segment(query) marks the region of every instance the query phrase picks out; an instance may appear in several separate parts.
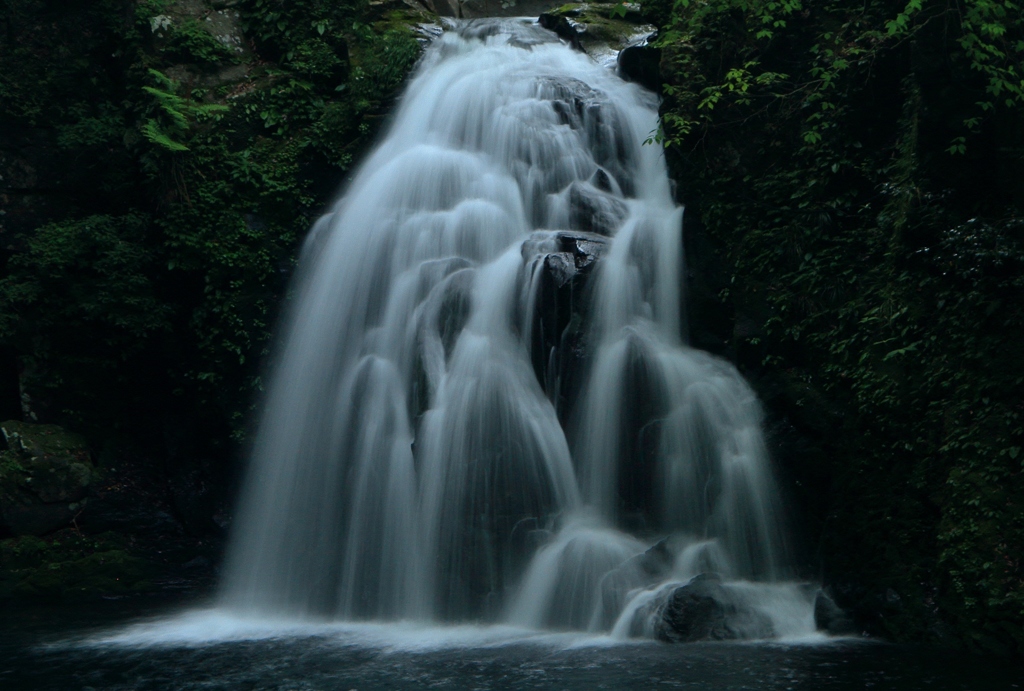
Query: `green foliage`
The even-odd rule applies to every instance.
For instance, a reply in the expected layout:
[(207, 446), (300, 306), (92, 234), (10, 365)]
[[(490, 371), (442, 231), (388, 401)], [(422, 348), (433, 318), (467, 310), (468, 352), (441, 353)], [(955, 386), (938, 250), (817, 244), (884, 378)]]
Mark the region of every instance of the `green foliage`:
[(170, 60), (196, 63), (203, 66), (212, 66), (237, 63), (237, 54), (208, 31), (203, 26), (198, 20), (190, 17), (183, 20), (172, 23), (168, 30), (167, 42), (164, 51), (165, 58)]
[(200, 421), (210, 455), (230, 453), (229, 435), (241, 440), (260, 385), (260, 370), (300, 238), (340, 185), (353, 161), (365, 150), (420, 49), (403, 13), (382, 17), (365, 2), (249, 0), (238, 7), (247, 47), (242, 53), (226, 48), (205, 27), (204, 2), (101, 0), (70, 5), (39, 0), (1, 0), (6, 31), (0, 31), (0, 128), (33, 128), (44, 145), (59, 148), (60, 164), (30, 161), (61, 202), (54, 222), (5, 238), (7, 270), (0, 284), (0, 344), (16, 351), (24, 380), (41, 415), (92, 435), (96, 445), (128, 428), (139, 446), (159, 456), (164, 416), (186, 414)]
[(248, 0), (244, 3), (246, 31), (260, 42), (272, 58), (290, 60), (296, 57), (297, 49), (311, 39), (320, 38), (335, 50), (345, 42), (344, 33), (351, 31), (354, 21), (358, 21), (368, 6), (367, 0)]
[(13, 117), (32, 125), (64, 120), (64, 113), (68, 107), (95, 100), (96, 90), (108, 90), (115, 81), (110, 66), (124, 50), (123, 0), (97, 0), (87, 3), (60, 3), (51, 7), (37, 0), (1, 0), (0, 8), (0, 65), (0, 117)]
[(166, 328), (167, 309), (160, 304), (153, 286), (154, 253), (146, 248), (147, 218), (139, 214), (119, 217), (93, 216), (81, 220), (44, 226), (33, 235), (25, 251), (17, 254), (9, 261), (9, 275), (0, 281), (0, 335), (7, 340), (27, 331), (35, 339), (58, 338), (59, 333), (70, 339), (78, 339), (88, 334), (103, 342), (129, 352), (147, 335)]
[(164, 122), (162, 125), (156, 118), (147, 119), (142, 126), (142, 132), (149, 141), (171, 152), (188, 151), (188, 147), (174, 138), (183, 139), (195, 124), (209, 118), (216, 118), (217, 114), (228, 110), (227, 106), (219, 104), (201, 104), (177, 94), (179, 84), (158, 71), (150, 69), (150, 74), (161, 88), (146, 86), (141, 88), (153, 97)]
[(421, 50), (419, 44), (407, 29), (389, 29), (375, 41), (374, 49), (361, 53), (359, 63), (354, 67), (352, 75), (352, 87), (358, 97), (365, 101), (379, 102), (391, 94), (403, 83), (419, 56)]
[(297, 72), (315, 78), (328, 78), (336, 75), (343, 65), (342, 61), (330, 46), (320, 38), (313, 38), (299, 44), (293, 52), (293, 56), (289, 61), (289, 66)]
[(158, 293), (156, 256), (147, 217), (135, 213), (119, 217), (97, 216), (42, 227), (29, 239), (27, 248), (10, 259), (7, 276), (0, 281), (0, 339), (22, 351), (24, 367), (35, 374), (32, 382), (42, 390), (59, 392), (63, 404), (94, 415), (108, 413), (126, 403), (95, 396), (97, 390), (115, 394), (131, 383), (134, 368), (125, 366), (136, 361), (151, 340), (170, 328), (171, 309)]
[[(874, 624), (890, 636), (914, 640), (949, 627), (971, 647), (1001, 652), (1024, 649), (1024, 571), (1017, 555), (1024, 552), (1024, 475), (1020, 461), (1024, 347), (1009, 335), (1024, 328), (1021, 294), (1024, 263), (1024, 174), (1017, 151), (1024, 128), (1024, 106), (1008, 83), (1020, 85), (1021, 13), (1013, 2), (771, 2), (756, 0), (677, 1), (660, 40), (667, 83), (661, 133), (688, 197), (699, 213), (728, 277), (716, 296), (707, 297), (709, 312), (733, 311), (745, 326), (731, 344), (741, 363), (829, 460), (803, 470), (829, 478), (819, 489), (831, 498), (811, 519), (813, 537), (828, 577), (902, 594), (901, 609), (880, 614)], [(821, 501), (807, 494), (800, 500), (809, 506)], [(798, 467), (799, 459), (778, 459)]]
[(152, 588), (147, 578), (153, 570), (153, 566), (141, 559), (130, 555), (126, 541), (111, 532), (89, 538), (71, 530), (66, 530), (45, 539), (29, 536), (0, 540), (0, 600), (14, 597), (76, 598), (143, 591)]
[(609, 12), (609, 16), (612, 18), (625, 18), (628, 12), (628, 3), (623, 2), (613, 5)]
[[(1024, 41), (1019, 3), (1000, 0), (970, 0), (957, 4), (911, 0), (899, 10), (891, 0), (874, 0), (857, 6), (838, 0), (806, 6), (799, 0), (711, 0), (703, 2), (677, 0), (669, 24), (658, 43), (672, 52), (674, 70), (682, 73), (701, 58), (699, 53), (683, 48), (693, 46), (715, 31), (721, 32), (723, 47), (728, 47), (729, 67), (711, 75), (698, 70), (701, 79), (707, 79), (700, 90), (670, 86), (669, 96), (699, 95), (700, 108), (692, 117), (667, 117), (660, 138), (670, 145), (679, 145), (686, 134), (711, 124), (714, 106), (748, 105), (755, 101), (767, 108), (777, 108), (804, 121), (803, 142), (812, 145), (819, 143), (833, 120), (841, 116), (838, 89), (848, 71), (868, 68), (882, 53), (928, 33), (941, 24), (958, 46), (960, 57), (985, 79), (985, 95), (975, 102), (976, 110), (963, 119), (964, 130), (976, 134), (979, 115), (999, 105), (1012, 108), (1024, 105)], [(781, 58), (779, 50), (798, 48), (804, 56), (796, 62), (803, 67), (801, 74), (764, 68), (759, 56)], [(959, 135), (949, 149), (960, 154), (966, 147), (965, 135)], [(779, 60), (780, 65), (792, 65), (792, 61)], [(801, 29), (814, 26), (813, 34)]]

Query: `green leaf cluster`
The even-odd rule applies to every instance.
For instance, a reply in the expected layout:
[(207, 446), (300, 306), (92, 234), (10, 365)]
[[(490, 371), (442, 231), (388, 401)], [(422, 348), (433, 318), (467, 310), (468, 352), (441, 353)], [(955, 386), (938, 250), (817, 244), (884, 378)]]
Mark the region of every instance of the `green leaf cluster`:
[[(261, 388), (261, 369), (301, 238), (347, 178), (352, 163), (369, 147), (388, 108), (421, 50), (405, 13), (387, 14), (364, 1), (334, 2), (248, 0), (234, 7), (246, 36), (244, 52), (226, 49), (203, 25), (203, 13), (216, 11), (202, 2), (106, 0), (72, 3), (43, 0), (1, 0), (0, 5), (0, 131), (35, 144), (5, 159), (30, 172), (11, 198), (26, 213), (1, 218), (0, 346), (15, 354), (22, 383), (39, 417), (85, 432), (98, 449), (108, 440), (128, 438), (160, 468), (168, 421), (188, 418), (207, 454), (226, 464), (243, 438)], [(159, 32), (152, 27), (158, 17), (172, 18)]]
[[(756, 384), (781, 426), (791, 425), (802, 441), (777, 460), (790, 473), (792, 498), (805, 516), (812, 557), (806, 568), (842, 587), (849, 605), (876, 631), (905, 640), (931, 638), (996, 652), (1024, 651), (1024, 537), (1024, 473), (1019, 450), (1024, 444), (1024, 345), (1012, 335), (1024, 328), (1024, 158), (1024, 103), (1019, 98), (1024, 21), (1016, 2), (845, 1), (677, 0), (661, 21), (662, 72), (666, 82), (660, 134), (689, 207), (687, 231), (693, 270), (703, 277), (691, 294), (697, 323), (719, 321), (716, 333), (694, 333), (697, 341), (734, 357)], [(884, 602), (888, 588), (900, 596), (898, 607)]]
[(205, 29), (197, 19), (189, 17), (171, 25), (168, 29), (168, 35), (162, 52), (166, 59), (205, 66), (222, 66), (238, 62), (238, 54)]

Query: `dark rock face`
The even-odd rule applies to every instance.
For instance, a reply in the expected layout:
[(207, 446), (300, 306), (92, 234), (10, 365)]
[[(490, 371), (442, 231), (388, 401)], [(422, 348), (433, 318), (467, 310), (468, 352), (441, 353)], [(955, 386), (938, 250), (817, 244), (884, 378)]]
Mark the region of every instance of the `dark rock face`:
[[(570, 217), (570, 229), (594, 233), (606, 236), (613, 236), (628, 215), (628, 209), (621, 200), (603, 192), (591, 185), (576, 182), (572, 184), (569, 191)], [(603, 182), (606, 178), (598, 178)]]
[[(628, 47), (654, 31), (654, 27), (645, 23), (638, 6), (613, 3), (569, 3), (539, 15), (538, 22), (542, 27), (551, 31), (570, 44), (574, 49), (596, 56), (606, 56)], [(624, 16), (617, 14), (625, 8)]]
[(7, 420), (0, 426), (7, 449), (0, 454), (0, 522), (12, 535), (41, 535), (69, 524), (84, 505), (86, 494), (98, 477), (92, 465), (84, 439), (53, 425), (36, 425)]
[(634, 82), (654, 92), (660, 92), (662, 81), (660, 69), (661, 50), (648, 45), (646, 40), (643, 44), (630, 46), (620, 51), (617, 60), (618, 69), (620, 77), (628, 81)]
[(553, 403), (560, 418), (567, 414), (581, 384), (586, 351), (586, 337), (584, 307), (591, 274), (599, 259), (607, 251), (607, 240), (603, 237), (586, 233), (562, 231), (555, 238), (555, 251), (546, 253), (541, 259), (541, 274), (538, 285), (532, 329), (531, 357), (538, 380)]
[(575, 23), (566, 17), (555, 13), (542, 13), (538, 19), (538, 23), (544, 28), (553, 32), (561, 38), (569, 42), (574, 49), (585, 52), (580, 41), (580, 34), (577, 30)]
[(616, 618), (626, 605), (629, 592), (638, 588), (650, 587), (668, 578), (673, 565), (673, 556), (668, 547), (667, 540), (662, 540), (646, 551), (631, 558), (617, 568), (609, 572), (602, 578), (600, 586), (601, 607), (600, 624), (602, 629), (610, 629), (614, 624)]
[(774, 635), (773, 625), (767, 616), (756, 610), (723, 585), (720, 578), (714, 574), (701, 574), (682, 586), (666, 590), (663, 595), (637, 611), (633, 624), (634, 633), (641, 633), (638, 629), (649, 623), (653, 634), (658, 640), (671, 643), (681, 643), (701, 641), (742, 640), (768, 638)]
[(815, 596), (814, 607), (814, 622), (817, 629), (833, 635), (845, 635), (854, 634), (857, 630), (855, 624), (837, 604), (824, 591), (819, 590)]
[[(635, 195), (634, 183), (629, 172), (635, 165), (636, 149), (621, 114), (613, 104), (608, 102), (605, 94), (576, 79), (546, 76), (537, 78), (541, 98), (550, 102), (555, 113), (562, 123), (581, 133), (599, 168), (588, 183), (574, 183), (570, 191), (570, 203), (576, 202), (588, 207), (620, 209), (621, 201), (617, 199), (605, 200), (605, 192), (616, 192), (628, 198)], [(588, 226), (576, 224), (571, 229), (591, 231)], [(583, 198), (595, 196), (599, 201), (586, 202)], [(563, 189), (560, 185), (547, 191), (554, 193)], [(607, 232), (597, 228), (594, 232)]]

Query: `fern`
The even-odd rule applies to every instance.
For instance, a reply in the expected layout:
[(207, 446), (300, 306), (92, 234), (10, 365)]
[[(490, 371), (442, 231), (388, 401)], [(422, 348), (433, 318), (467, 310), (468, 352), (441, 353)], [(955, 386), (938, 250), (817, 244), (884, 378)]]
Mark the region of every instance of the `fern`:
[(227, 106), (216, 104), (199, 104), (176, 93), (179, 83), (158, 71), (150, 68), (149, 73), (161, 87), (143, 86), (143, 90), (154, 98), (161, 112), (169, 121), (164, 128), (156, 118), (149, 118), (142, 126), (142, 131), (147, 140), (169, 151), (176, 152), (188, 151), (189, 147), (175, 140), (185, 138), (194, 121), (228, 110)]
[(183, 151), (189, 151), (188, 147), (172, 139), (164, 132), (160, 128), (159, 124), (154, 119), (150, 119), (142, 126), (142, 132), (149, 141), (170, 151), (178, 152)]

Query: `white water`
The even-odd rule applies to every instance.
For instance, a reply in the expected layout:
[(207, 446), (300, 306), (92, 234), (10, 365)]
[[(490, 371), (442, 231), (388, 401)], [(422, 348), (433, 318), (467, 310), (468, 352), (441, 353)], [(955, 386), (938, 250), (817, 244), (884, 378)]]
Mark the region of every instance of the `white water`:
[[(619, 632), (634, 630), (629, 614), (660, 589), (712, 569), (768, 614), (779, 636), (813, 631), (809, 596), (785, 583), (787, 556), (778, 500), (762, 438), (758, 402), (731, 365), (686, 346), (681, 335), (682, 209), (674, 205), (661, 149), (643, 142), (658, 125), (654, 97), (525, 21), (466, 23), (435, 41), (406, 92), (387, 138), (361, 169), (344, 197), (315, 225), (302, 253), (295, 304), (268, 397), (227, 566), (221, 606), (246, 617), (501, 622), (527, 627)], [(577, 302), (585, 352), (582, 386), (570, 388), (555, 366), (566, 353), (537, 351), (542, 273), (568, 231), (604, 252)], [(637, 557), (664, 535), (665, 568), (653, 576), (635, 565)], [(607, 241), (580, 231), (604, 232)]]

